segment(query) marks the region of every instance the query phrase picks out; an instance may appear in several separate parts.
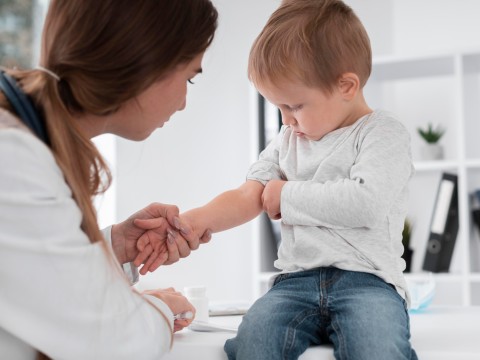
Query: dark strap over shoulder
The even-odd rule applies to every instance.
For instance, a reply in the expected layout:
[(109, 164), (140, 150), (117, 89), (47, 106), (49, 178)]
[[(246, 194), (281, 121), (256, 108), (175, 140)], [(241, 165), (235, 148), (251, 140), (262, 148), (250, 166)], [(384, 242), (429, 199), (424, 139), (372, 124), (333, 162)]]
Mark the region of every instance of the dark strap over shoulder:
[(32, 130), (35, 135), (48, 145), (50, 144), (42, 117), (38, 113), (31, 100), (20, 88), (17, 84), (14, 78), (3, 71), (0, 71), (0, 90), (1, 90), (19, 118)]

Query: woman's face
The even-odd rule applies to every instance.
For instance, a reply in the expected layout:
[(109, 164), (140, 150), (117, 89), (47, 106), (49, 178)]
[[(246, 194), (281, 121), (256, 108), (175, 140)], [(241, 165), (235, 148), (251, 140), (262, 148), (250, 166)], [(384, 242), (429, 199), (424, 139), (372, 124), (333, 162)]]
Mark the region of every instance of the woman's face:
[(167, 76), (161, 80), (154, 83), (141, 94), (127, 102), (113, 115), (116, 119), (110, 119), (107, 131), (105, 131), (128, 139), (137, 141), (146, 139), (154, 130), (163, 126), (175, 112), (185, 109), (186, 104), (187, 86), (188, 81), (194, 78), (197, 74), (202, 72), (201, 65), (204, 53), (201, 53), (188, 63), (179, 66)]

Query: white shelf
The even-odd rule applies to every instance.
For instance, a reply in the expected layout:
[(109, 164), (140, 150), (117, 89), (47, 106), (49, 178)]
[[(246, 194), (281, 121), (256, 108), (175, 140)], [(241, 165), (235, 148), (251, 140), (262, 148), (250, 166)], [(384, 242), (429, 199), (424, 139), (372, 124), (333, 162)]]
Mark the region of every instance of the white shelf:
[(453, 74), (454, 62), (452, 57), (447, 55), (443, 55), (445, 56), (416, 58), (400, 58), (386, 57), (375, 61), (374, 67), (375, 67), (370, 80), (379, 81), (387, 81), (435, 76), (443, 76)]
[(414, 164), (415, 170), (418, 172), (437, 171), (441, 171), (446, 170), (444, 171), (453, 170), (457, 170), (459, 165), (458, 162), (454, 161), (415, 161)]
[[(375, 107), (382, 107), (397, 114), (411, 133), (413, 154), (416, 173), (410, 184), (409, 217), (414, 223), (412, 240), (415, 252), (413, 267), (413, 273), (405, 274), (407, 278), (419, 280), (428, 279), (430, 274), (422, 271), (423, 260), (430, 231), (430, 224), (438, 183), (442, 172), (456, 173), (458, 177), (459, 213), (459, 229), (449, 273), (436, 273), (432, 275), (438, 287), (437, 304), (449, 304), (468, 305), (477, 303), (474, 286), (480, 286), (480, 274), (472, 269), (480, 269), (480, 253), (471, 239), (476, 236), (471, 223), (470, 194), (474, 189), (480, 189), (480, 143), (476, 140), (480, 130), (480, 94), (480, 51), (469, 51), (464, 53), (443, 54), (417, 57), (387, 57), (374, 61), (372, 76), (366, 88), (367, 101), (377, 102)], [(441, 142), (445, 151), (445, 161), (419, 161), (420, 147), (424, 144), (417, 132), (417, 127), (423, 127), (429, 123), (442, 125), (447, 131)], [(478, 256), (471, 256), (478, 251)]]
[[(372, 75), (365, 89), (366, 100), (372, 108), (383, 108), (396, 114), (404, 123), (411, 135), (412, 143), (412, 152), (416, 172), (410, 184), (409, 217), (414, 226), (412, 238), (412, 244), (415, 250), (411, 273), (405, 274), (408, 279), (425, 280), (433, 276), (437, 285), (437, 295), (433, 302), (439, 305), (480, 305), (480, 241), (478, 233), (471, 223), (470, 194), (475, 190), (480, 189), (480, 143), (477, 139), (480, 132), (480, 50), (466, 52), (413, 57), (391, 56), (374, 59)], [(422, 267), (437, 188), (442, 171), (458, 174), (459, 212), (459, 229), (449, 273), (436, 273), (432, 275), (422, 271)], [(260, 219), (255, 227), (253, 239), (254, 243), (256, 264), (255, 276), (257, 296), (266, 291), (266, 284), (271, 276), (276, 273), (273, 263), (276, 257), (276, 249), (269, 237), (266, 222)], [(423, 127), (429, 123), (441, 125), (447, 130), (441, 141), (445, 152), (445, 160), (437, 161), (420, 161), (420, 147), (424, 144), (417, 131), (418, 127)]]
[(469, 275), (469, 279), (471, 282), (480, 283), (480, 273), (473, 273)]
[[(469, 159), (471, 160), (466, 160), (465, 165), (467, 169), (480, 169), (480, 159)], [(479, 145), (480, 147), (480, 144)]]

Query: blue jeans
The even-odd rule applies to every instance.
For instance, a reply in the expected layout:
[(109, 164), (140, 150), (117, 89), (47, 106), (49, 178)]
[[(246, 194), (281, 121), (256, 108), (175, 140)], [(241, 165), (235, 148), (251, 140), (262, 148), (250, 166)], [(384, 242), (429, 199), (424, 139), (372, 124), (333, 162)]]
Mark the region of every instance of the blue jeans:
[(255, 302), (244, 317), (235, 338), (226, 341), (224, 348), (230, 360), (284, 360), (297, 359), (310, 345), (333, 344), (335, 359), (340, 360), (383, 360), (418, 359), (410, 343), (409, 317), (404, 301), (395, 289), (377, 276), (365, 273), (340, 270), (335, 268), (318, 268), (311, 270), (279, 275), (270, 291)]

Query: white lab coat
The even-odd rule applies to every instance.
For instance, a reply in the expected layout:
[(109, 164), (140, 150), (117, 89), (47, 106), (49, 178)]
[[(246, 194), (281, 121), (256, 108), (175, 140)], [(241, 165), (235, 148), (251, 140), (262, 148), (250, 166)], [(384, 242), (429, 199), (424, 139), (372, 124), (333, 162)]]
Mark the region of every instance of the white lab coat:
[[(7, 114), (0, 110), (0, 359), (34, 359), (37, 349), (54, 359), (157, 359), (169, 351), (173, 325), (173, 316), (166, 304), (154, 297), (148, 296), (148, 300), (156, 305), (151, 305), (141, 296), (133, 292), (129, 284), (118, 270), (118, 264), (109, 260), (101, 243), (92, 244), (80, 228), (81, 214), (49, 149), (28, 131), (20, 127), (5, 126)], [(161, 316), (159, 309), (166, 317)]]

